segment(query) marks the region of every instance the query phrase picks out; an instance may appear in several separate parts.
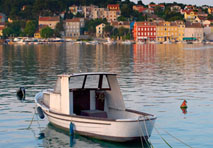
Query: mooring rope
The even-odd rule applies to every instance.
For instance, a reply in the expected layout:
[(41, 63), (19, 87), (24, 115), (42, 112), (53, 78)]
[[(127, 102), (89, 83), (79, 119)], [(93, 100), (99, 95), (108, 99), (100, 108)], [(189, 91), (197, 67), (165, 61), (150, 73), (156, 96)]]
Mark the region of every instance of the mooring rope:
[[(141, 129), (141, 126), (140, 126), (140, 120), (139, 120), (142, 116), (140, 116), (138, 117), (138, 123), (139, 123), (139, 126), (142, 133), (143, 133), (144, 136), (146, 135), (143, 133), (143, 130)], [(148, 139), (145, 138), (145, 137), (144, 137), (144, 140), (147, 145), (149, 148), (152, 148), (150, 147)], [(148, 135), (148, 132), (146, 128), (146, 125), (144, 121), (144, 125), (147, 133), (146, 133)], [(143, 141), (141, 141), (143, 143)], [(144, 120), (145, 121), (145, 120)]]
[(190, 148), (192, 148), (192, 147), (184, 142), (178, 138), (171, 134), (167, 131), (165, 129), (159, 128), (160, 129), (166, 133), (173, 138), (186, 146)]
[[(144, 119), (145, 131), (146, 129), (146, 134), (149, 135), (148, 132), (145, 120)], [(149, 143), (150, 145), (151, 143), (151, 147), (154, 148), (154, 147), (151, 142), (148, 141), (148, 139), (147, 140)], [(150, 122), (149, 117), (148, 119), (145, 115), (144, 118), (149, 120)]]
[(36, 107), (35, 105), (34, 110), (33, 116), (29, 125), (27, 129), (29, 129), (31, 126), (34, 119), (34, 118), (36, 111)]
[[(171, 134), (167, 131), (165, 129), (159, 128), (160, 129), (176, 140), (181, 143), (190, 148), (192, 148), (192, 147), (184, 142), (178, 138)], [(156, 131), (163, 141), (171, 148), (173, 147), (170, 145), (169, 144), (161, 135), (159, 131), (157, 129), (155, 125), (154, 127), (154, 122), (153, 124), (151, 120), (150, 120), (151, 119), (147, 117), (150, 121), (153, 125), (153, 126)]]
[[(144, 148), (142, 137), (142, 132), (143, 132), (140, 125), (140, 120), (139, 122), (140, 115), (138, 118), (138, 123), (140, 131), (139, 134), (140, 132), (140, 137), (142, 148)], [(144, 134), (143, 133), (143, 135), (144, 135)]]

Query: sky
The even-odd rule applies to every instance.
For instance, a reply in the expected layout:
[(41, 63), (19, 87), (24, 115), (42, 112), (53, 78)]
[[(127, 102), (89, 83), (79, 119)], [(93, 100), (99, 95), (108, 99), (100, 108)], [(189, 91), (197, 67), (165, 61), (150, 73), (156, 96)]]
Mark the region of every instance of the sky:
[[(191, 4), (195, 5), (194, 4), (199, 6), (206, 5), (213, 6), (213, 0), (143, 0), (141, 1), (145, 4), (149, 4), (150, 2), (159, 3), (165, 2), (166, 3), (172, 3), (174, 2), (186, 4)], [(130, 1), (134, 1), (136, 4), (138, 0), (132, 0)]]

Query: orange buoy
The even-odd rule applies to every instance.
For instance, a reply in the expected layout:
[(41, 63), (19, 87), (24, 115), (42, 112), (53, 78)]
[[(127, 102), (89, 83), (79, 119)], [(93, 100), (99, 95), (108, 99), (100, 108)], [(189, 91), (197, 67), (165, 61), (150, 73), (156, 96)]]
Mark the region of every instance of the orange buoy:
[(187, 108), (187, 103), (186, 105), (187, 101), (185, 100), (184, 100), (180, 107), (181, 108)]

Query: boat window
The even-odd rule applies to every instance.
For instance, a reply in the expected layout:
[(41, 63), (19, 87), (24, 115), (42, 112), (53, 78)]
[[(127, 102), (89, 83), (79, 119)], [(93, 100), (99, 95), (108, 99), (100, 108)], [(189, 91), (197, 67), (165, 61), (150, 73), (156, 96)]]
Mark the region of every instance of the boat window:
[(83, 88), (98, 88), (99, 79), (99, 75), (87, 75), (86, 84), (85, 82), (85, 87)]
[(102, 87), (104, 89), (110, 89), (110, 88), (106, 75), (103, 76)]
[(84, 80), (84, 76), (79, 76), (75, 77), (72, 77), (71, 76), (69, 85), (70, 89), (78, 88), (82, 88)]

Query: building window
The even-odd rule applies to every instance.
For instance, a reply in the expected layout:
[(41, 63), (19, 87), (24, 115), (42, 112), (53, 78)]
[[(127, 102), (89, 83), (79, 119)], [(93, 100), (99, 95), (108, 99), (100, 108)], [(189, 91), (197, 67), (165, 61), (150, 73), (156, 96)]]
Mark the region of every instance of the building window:
[(141, 28), (142, 30), (143, 32), (143, 28)]
[(152, 28), (149, 29), (152, 31)]
[(146, 27), (145, 30), (146, 32)]
[(139, 26), (138, 31), (140, 31), (140, 27)]
[(144, 35), (146, 36), (146, 31)]
[(149, 31), (149, 28), (146, 29)]

